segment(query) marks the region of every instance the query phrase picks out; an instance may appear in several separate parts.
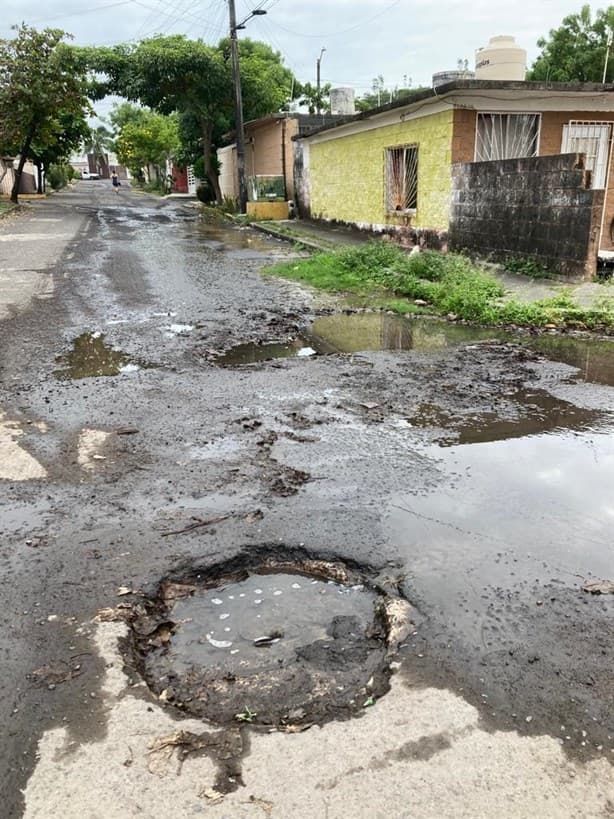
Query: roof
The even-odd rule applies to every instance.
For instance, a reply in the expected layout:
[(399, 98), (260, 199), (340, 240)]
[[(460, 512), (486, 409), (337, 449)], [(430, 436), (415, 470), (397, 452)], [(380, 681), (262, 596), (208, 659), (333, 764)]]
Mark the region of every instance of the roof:
[(456, 93), (462, 93), (496, 91), (507, 99), (535, 97), (546, 95), (550, 98), (557, 96), (571, 94), (588, 95), (612, 93), (612, 110), (614, 110), (614, 84), (586, 83), (568, 83), (458, 79), (434, 88), (418, 91), (381, 106), (343, 118), (334, 124), (323, 124), (306, 134), (300, 134), (293, 139), (300, 139), (331, 130), (351, 122), (371, 119), (396, 109), (408, 109), (417, 108), (439, 99), (444, 99)]
[[(341, 115), (335, 115), (328, 113), (312, 114), (285, 112), (275, 112), (253, 120), (244, 123), (244, 128), (258, 128), (275, 121), (288, 120), (294, 120), (298, 121), (299, 135), (304, 136), (316, 130), (330, 127), (347, 120), (347, 116)], [(235, 129), (223, 135), (223, 139), (229, 141), (235, 139)]]

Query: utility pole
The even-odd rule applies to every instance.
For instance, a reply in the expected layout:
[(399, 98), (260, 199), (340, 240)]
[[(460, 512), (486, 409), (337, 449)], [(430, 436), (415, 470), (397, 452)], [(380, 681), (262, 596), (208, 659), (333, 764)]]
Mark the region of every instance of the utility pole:
[(247, 204), (247, 185), (245, 161), (245, 148), (243, 115), (242, 96), (239, 61), (236, 17), (235, 0), (228, 0), (229, 7), (230, 29), (231, 53), (234, 96), (236, 140), (236, 149), (240, 213), (245, 213)]
[(323, 47), (317, 60), (316, 69), (317, 67), (316, 76), (316, 85), (317, 91), (316, 108), (318, 116), (321, 112), (321, 98), (320, 94), (321, 82), (321, 62), (323, 54), (327, 49)]
[(606, 52), (603, 74), (602, 83), (606, 84), (607, 71), (610, 52), (613, 40), (613, 34), (612, 29), (608, 29), (607, 33)]

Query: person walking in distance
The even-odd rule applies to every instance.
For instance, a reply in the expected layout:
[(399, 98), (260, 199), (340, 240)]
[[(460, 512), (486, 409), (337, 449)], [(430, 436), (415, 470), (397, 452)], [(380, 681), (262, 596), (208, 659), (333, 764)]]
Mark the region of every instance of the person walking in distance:
[(117, 174), (114, 170), (111, 175), (111, 180), (113, 188), (116, 194), (118, 194), (121, 186), (121, 183)]

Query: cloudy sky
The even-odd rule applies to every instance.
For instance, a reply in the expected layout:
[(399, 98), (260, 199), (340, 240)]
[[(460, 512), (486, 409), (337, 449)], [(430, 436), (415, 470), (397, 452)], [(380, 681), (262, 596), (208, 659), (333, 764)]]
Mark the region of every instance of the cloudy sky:
[[(536, 39), (558, 25), (565, 15), (578, 11), (582, 0), (538, 0), (499, 4), (490, 0), (236, 0), (238, 20), (242, 19), (256, 6), (266, 9), (268, 14), (250, 20), (245, 35), (265, 41), (282, 53), (285, 62), (301, 81), (315, 82), (316, 62), (322, 48), (326, 48), (321, 61), (322, 82), (353, 87), (358, 95), (369, 90), (373, 77), (382, 74), (388, 87), (410, 83), (429, 85), (432, 72), (456, 68), (458, 58), (467, 59), (473, 67), (475, 50), (487, 44), (489, 37), (499, 34), (513, 35), (528, 52), (529, 64), (537, 55)], [(12, 24), (25, 22), (39, 28), (47, 26), (58, 27), (74, 35), (74, 42), (79, 45), (108, 44), (137, 40), (160, 33), (181, 33), (213, 43), (226, 34), (228, 29), (228, 0), (89, 0), (88, 6), (81, 0), (3, 0), (0, 37), (10, 37)], [(108, 103), (102, 103), (98, 108), (103, 116)]]

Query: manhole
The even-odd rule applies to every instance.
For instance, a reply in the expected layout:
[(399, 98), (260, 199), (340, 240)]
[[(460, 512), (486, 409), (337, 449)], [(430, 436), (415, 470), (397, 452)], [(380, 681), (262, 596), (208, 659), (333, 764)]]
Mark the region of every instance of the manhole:
[(411, 627), (409, 603), (375, 588), (361, 573), (336, 563), (308, 560), (294, 562), (269, 559), (257, 566), (244, 569), (218, 567), (206, 573), (197, 572), (161, 582), (154, 598), (147, 601), (143, 613), (132, 621), (133, 643), (140, 671), (158, 699), (219, 724), (243, 723), (284, 728), (307, 725), (350, 716), (373, 704), (389, 690), (390, 661)]

